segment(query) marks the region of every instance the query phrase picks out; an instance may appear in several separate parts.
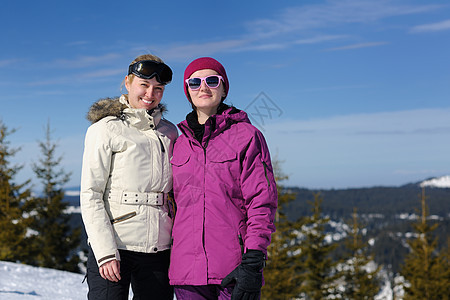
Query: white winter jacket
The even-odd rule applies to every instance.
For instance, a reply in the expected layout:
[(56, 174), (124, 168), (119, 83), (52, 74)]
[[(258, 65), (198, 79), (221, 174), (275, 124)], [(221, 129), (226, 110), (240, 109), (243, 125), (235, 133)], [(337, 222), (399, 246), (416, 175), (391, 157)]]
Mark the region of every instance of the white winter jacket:
[(99, 266), (113, 259), (120, 259), (118, 248), (138, 252), (153, 253), (171, 248), (172, 219), (168, 216), (167, 194), (172, 188), (172, 174), (170, 160), (172, 153), (173, 143), (177, 136), (177, 129), (173, 124), (161, 117), (161, 109), (157, 108), (150, 114), (144, 109), (134, 109), (129, 107), (126, 94), (117, 99), (104, 99), (94, 104), (88, 114), (88, 118), (93, 124), (88, 128), (85, 139), (85, 146), (83, 158), (80, 199), (82, 216), (88, 237), (88, 241), (93, 251)]

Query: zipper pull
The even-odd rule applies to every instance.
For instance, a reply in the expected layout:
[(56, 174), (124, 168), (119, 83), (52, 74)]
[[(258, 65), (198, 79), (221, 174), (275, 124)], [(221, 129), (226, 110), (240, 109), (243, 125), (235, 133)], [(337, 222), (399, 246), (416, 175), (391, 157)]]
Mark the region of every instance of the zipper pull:
[(241, 234), (238, 235), (241, 251), (242, 256), (244, 253), (244, 249), (245, 251), (244, 246), (244, 244)]

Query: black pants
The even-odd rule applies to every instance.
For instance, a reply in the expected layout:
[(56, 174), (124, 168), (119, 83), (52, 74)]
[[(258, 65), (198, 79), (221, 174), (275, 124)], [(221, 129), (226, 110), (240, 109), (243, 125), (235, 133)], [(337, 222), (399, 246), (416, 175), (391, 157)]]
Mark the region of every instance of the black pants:
[(87, 265), (88, 300), (128, 300), (129, 290), (130, 283), (132, 288), (134, 300), (145, 300), (149, 299), (164, 300), (173, 299), (173, 288), (169, 285), (168, 272), (170, 254), (169, 250), (156, 253), (142, 253), (131, 251), (119, 250), (121, 258), (120, 265), (120, 271), (121, 279), (118, 283), (103, 279), (100, 275), (98, 267), (92, 249), (89, 249)]

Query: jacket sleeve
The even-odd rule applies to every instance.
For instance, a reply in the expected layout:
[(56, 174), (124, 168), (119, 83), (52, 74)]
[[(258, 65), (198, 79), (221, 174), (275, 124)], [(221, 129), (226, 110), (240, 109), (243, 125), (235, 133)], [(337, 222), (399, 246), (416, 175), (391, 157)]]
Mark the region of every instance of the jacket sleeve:
[(241, 183), (241, 187), (245, 203), (245, 207), (247, 214), (247, 233), (244, 241), (246, 249), (262, 250), (266, 255), (271, 238), (271, 233), (275, 231), (274, 218), (278, 202), (277, 190), (268, 148), (265, 140), (262, 134), (259, 130), (255, 129), (255, 133), (248, 146), (247, 146), (242, 166)]
[(112, 153), (110, 142), (112, 140), (110, 136), (111, 132), (106, 127), (106, 123), (100, 121), (90, 126), (86, 134), (82, 168), (80, 200), (81, 211), (90, 246), (91, 246), (99, 266), (108, 261), (115, 259), (120, 259), (115, 240), (111, 222), (104, 205), (103, 196), (110, 172)]

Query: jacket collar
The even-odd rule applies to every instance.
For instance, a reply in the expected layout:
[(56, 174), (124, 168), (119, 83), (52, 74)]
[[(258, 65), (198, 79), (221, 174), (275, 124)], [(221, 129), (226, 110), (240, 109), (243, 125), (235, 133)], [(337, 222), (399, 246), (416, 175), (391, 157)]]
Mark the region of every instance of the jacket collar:
[(87, 115), (87, 119), (92, 123), (95, 123), (105, 117), (110, 116), (129, 122), (133, 126), (141, 130), (155, 129), (161, 120), (162, 116), (162, 111), (166, 108), (161, 104), (156, 108), (149, 111), (142, 109), (135, 109), (130, 107), (127, 95), (123, 95), (118, 98), (109, 98), (101, 99), (92, 105)]
[(143, 109), (139, 109), (131, 108), (128, 102), (128, 95), (124, 94), (119, 98), (119, 102), (127, 106), (128, 107), (123, 110), (123, 114), (127, 119), (130, 124), (138, 129), (142, 130), (155, 129), (158, 125), (162, 117), (161, 111), (161, 107), (159, 106), (156, 108), (149, 111)]
[[(204, 145), (206, 141), (216, 136), (228, 128), (233, 124), (242, 122), (247, 123), (251, 123), (248, 117), (247, 113), (232, 106), (226, 108), (218, 114), (211, 116), (206, 122), (204, 126), (204, 131), (203, 140), (201, 144)], [(193, 129), (188, 125), (187, 119), (178, 124), (179, 129), (189, 138), (195, 140), (194, 133)]]

